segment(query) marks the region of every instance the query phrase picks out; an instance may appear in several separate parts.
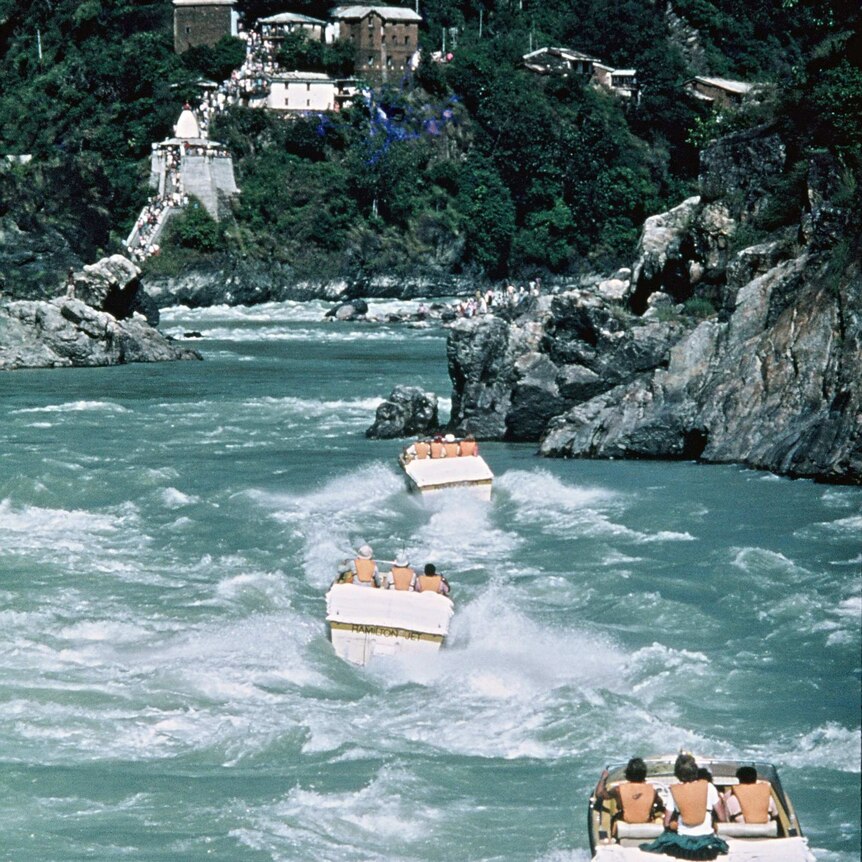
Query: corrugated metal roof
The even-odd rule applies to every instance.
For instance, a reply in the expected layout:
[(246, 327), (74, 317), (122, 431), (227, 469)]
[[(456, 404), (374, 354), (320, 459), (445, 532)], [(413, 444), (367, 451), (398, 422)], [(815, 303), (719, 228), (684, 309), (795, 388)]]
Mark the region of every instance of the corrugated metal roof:
[(355, 5), (357, 6), (345, 6), (334, 8), (330, 14), (332, 18), (353, 19), (362, 19), (373, 12), (386, 20), (393, 20), (415, 22), (422, 22), (422, 17), (413, 10), (400, 7)]
[(326, 26), (327, 22), (319, 19), (297, 13), (290, 12), (286, 12), (259, 19), (259, 23), (274, 24), (299, 23), (307, 23), (322, 26)]
[(741, 94), (747, 93), (752, 89), (753, 85), (749, 83), (727, 79), (710, 77), (696, 76), (693, 80), (711, 86), (726, 90), (730, 92)]

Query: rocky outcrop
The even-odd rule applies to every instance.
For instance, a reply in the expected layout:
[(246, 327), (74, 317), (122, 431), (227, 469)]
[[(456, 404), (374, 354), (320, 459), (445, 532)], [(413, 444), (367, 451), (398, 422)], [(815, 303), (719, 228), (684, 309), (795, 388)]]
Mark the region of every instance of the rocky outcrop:
[(95, 309), (80, 299), (62, 296), (49, 301), (18, 300), (0, 304), (0, 370), (29, 368), (85, 366), (103, 366), (129, 363), (201, 358), (197, 352), (177, 346), (148, 324), (143, 316), (135, 314), (121, 321), (108, 312)]
[(449, 372), (453, 382), (452, 423), (458, 431), (484, 437), (539, 440), (542, 455), (569, 457), (695, 458), (712, 462), (736, 462), (786, 475), (862, 484), (862, 285), (857, 240), (859, 215), (836, 203), (842, 185), (840, 167), (831, 156), (812, 155), (808, 173), (808, 210), (797, 226), (776, 231), (764, 242), (735, 251), (738, 226), (756, 214), (785, 161), (783, 146), (771, 130), (761, 129), (725, 138), (704, 155), (700, 195), (646, 222), (629, 279), (626, 272), (543, 299), (529, 312), (459, 321), (452, 326), (448, 343)]
[(495, 315), (459, 320), (452, 325), (447, 344), (449, 371), (453, 384), (451, 423), (457, 432), (487, 439), (537, 440), (550, 420), (580, 402), (612, 388), (668, 361), (669, 350), (684, 330), (681, 322), (637, 318), (592, 290), (580, 289), (549, 297), (542, 297), (532, 309), (509, 321)]
[(366, 432), (366, 436), (370, 438), (388, 439), (419, 435), (428, 435), (437, 431), (439, 427), (437, 397), (416, 387), (396, 386), (387, 399), (378, 406), (374, 423)]
[[(139, 268), (124, 256), (116, 254), (89, 265), (85, 265), (81, 272), (73, 272), (70, 277), (75, 296), (94, 308), (107, 312), (119, 320), (124, 320), (136, 313), (143, 315), (151, 326), (156, 326), (159, 321), (158, 307), (142, 288)], [(70, 283), (67, 279), (67, 290)]]
[(328, 318), (340, 321), (364, 319), (368, 312), (368, 303), (361, 299), (354, 299), (337, 305), (331, 309), (325, 314), (325, 318)]
[(688, 199), (668, 212), (652, 216), (646, 220), (636, 253), (627, 300), (635, 312), (641, 314), (648, 308), (649, 298), (655, 292), (667, 293), (675, 302), (683, 302), (697, 295), (719, 305), (727, 304), (725, 289), (727, 268), (733, 255), (734, 238), (740, 225), (756, 217), (764, 205), (771, 185), (785, 168), (786, 149), (775, 129), (765, 126), (727, 136), (718, 140), (702, 152), (699, 179), (699, 195)]
[(672, 348), (668, 368), (653, 371), (583, 403), (550, 422), (539, 449), (545, 455), (593, 457), (694, 457), (713, 462), (737, 462), (789, 475), (853, 482), (862, 482), (862, 281), (856, 267), (835, 278), (828, 275), (829, 262), (805, 256), (782, 262), (754, 278), (739, 291), (736, 309), (728, 321), (706, 320)]

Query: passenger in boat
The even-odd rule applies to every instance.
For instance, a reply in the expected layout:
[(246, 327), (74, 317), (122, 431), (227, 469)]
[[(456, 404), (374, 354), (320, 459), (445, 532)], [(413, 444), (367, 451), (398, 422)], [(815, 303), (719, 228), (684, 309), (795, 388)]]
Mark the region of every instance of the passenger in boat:
[(698, 777), (698, 767), (692, 755), (683, 753), (678, 756), (674, 769), (674, 773), (680, 783), (670, 786), (672, 805), (665, 815), (665, 828), (684, 836), (702, 836), (714, 834), (716, 821), (725, 819), (723, 803), (715, 786), (705, 779)]
[(404, 591), (414, 591), (416, 582), (416, 575), (414, 569), (410, 567), (410, 561), (406, 554), (399, 554), (387, 576), (387, 588)]
[(621, 782), (608, 790), (606, 784), (609, 773), (607, 769), (603, 770), (595, 791), (596, 799), (602, 801), (612, 798), (617, 804), (618, 818), (628, 823), (647, 823), (653, 821), (656, 815), (664, 811), (665, 807), (654, 786), (646, 781), (647, 767), (642, 758), (634, 757), (628, 763), (625, 770), (626, 782)]
[(739, 784), (731, 787), (724, 797), (724, 802), (729, 822), (757, 823), (764, 824), (778, 817), (778, 812), (772, 793), (772, 785), (768, 780), (758, 780), (756, 767), (750, 766), (741, 766), (736, 773)]
[(444, 439), (443, 447), (445, 457), (450, 458), (456, 458), (459, 454), (459, 446), (453, 434), (447, 434)]
[(430, 444), (430, 456), (432, 459), (437, 458), (441, 458), (445, 456), (444, 446), (442, 437), (438, 435), (434, 438)]
[(431, 452), (430, 443), (427, 441), (421, 440), (415, 442), (413, 446), (415, 457), (419, 459), (425, 459), (429, 457)]
[(338, 565), (337, 571), (338, 575), (336, 583), (341, 584), (352, 584), (354, 581), (354, 574), (349, 561), (346, 560)]
[(478, 456), (478, 446), (473, 435), (469, 434), (460, 442), (459, 450), (461, 456)]
[(352, 562), (351, 568), (354, 576), (352, 583), (362, 587), (381, 587), (381, 577), (377, 565), (373, 558), (373, 549), (367, 544), (359, 548), (358, 555)]
[(450, 587), (448, 581), (441, 575), (437, 574), (435, 564), (429, 563), (424, 566), (424, 573), (417, 578), (415, 588), (416, 592), (429, 592), (436, 593), (448, 596), (450, 592)]

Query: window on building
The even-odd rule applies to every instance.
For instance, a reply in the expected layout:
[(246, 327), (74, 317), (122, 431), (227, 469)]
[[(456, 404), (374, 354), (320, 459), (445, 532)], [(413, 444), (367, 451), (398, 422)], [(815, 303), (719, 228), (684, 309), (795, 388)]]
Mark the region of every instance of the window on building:
[(367, 66), (372, 66), (374, 62), (374, 58), (373, 55), (369, 55), (367, 59)]
[(310, 107), (310, 99), (307, 99), (306, 102), (306, 106), (309, 107)]
[(387, 57), (386, 62), (386, 66), (389, 70), (393, 68), (393, 62), (392, 57)]
[(310, 83), (306, 83), (306, 90), (309, 91), (310, 91)]
[(408, 34), (407, 36), (404, 37), (404, 44), (407, 46), (409, 46), (410, 42), (410, 38)]

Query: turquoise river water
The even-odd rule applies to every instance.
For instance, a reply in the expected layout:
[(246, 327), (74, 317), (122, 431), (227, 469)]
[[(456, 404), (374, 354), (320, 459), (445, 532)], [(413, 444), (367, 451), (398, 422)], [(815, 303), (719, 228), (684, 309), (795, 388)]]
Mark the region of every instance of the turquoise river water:
[[(649, 462), (545, 461), (528, 445), (482, 444), (497, 478), (490, 506), (450, 494), (429, 505), (408, 494), (395, 462), (399, 443), (364, 439), (377, 404), (398, 382), (415, 383), (448, 397), (444, 331), (322, 322), (323, 304), (286, 304), (247, 309), (167, 310), (161, 324), (168, 334), (199, 329), (205, 361), (94, 369), (27, 371), (0, 376), (0, 859), (18, 862), (88, 860), (345, 860), (586, 862), (586, 800), (604, 764), (677, 749), (776, 762), (818, 860), (857, 862), (860, 852), (860, 656), (862, 492), (723, 466)], [(451, 577), (457, 606), (450, 642), (437, 658), (354, 668), (335, 657), (325, 635), (323, 598), (338, 560), (367, 539), (383, 559), (405, 548), (417, 562), (433, 561)]]

